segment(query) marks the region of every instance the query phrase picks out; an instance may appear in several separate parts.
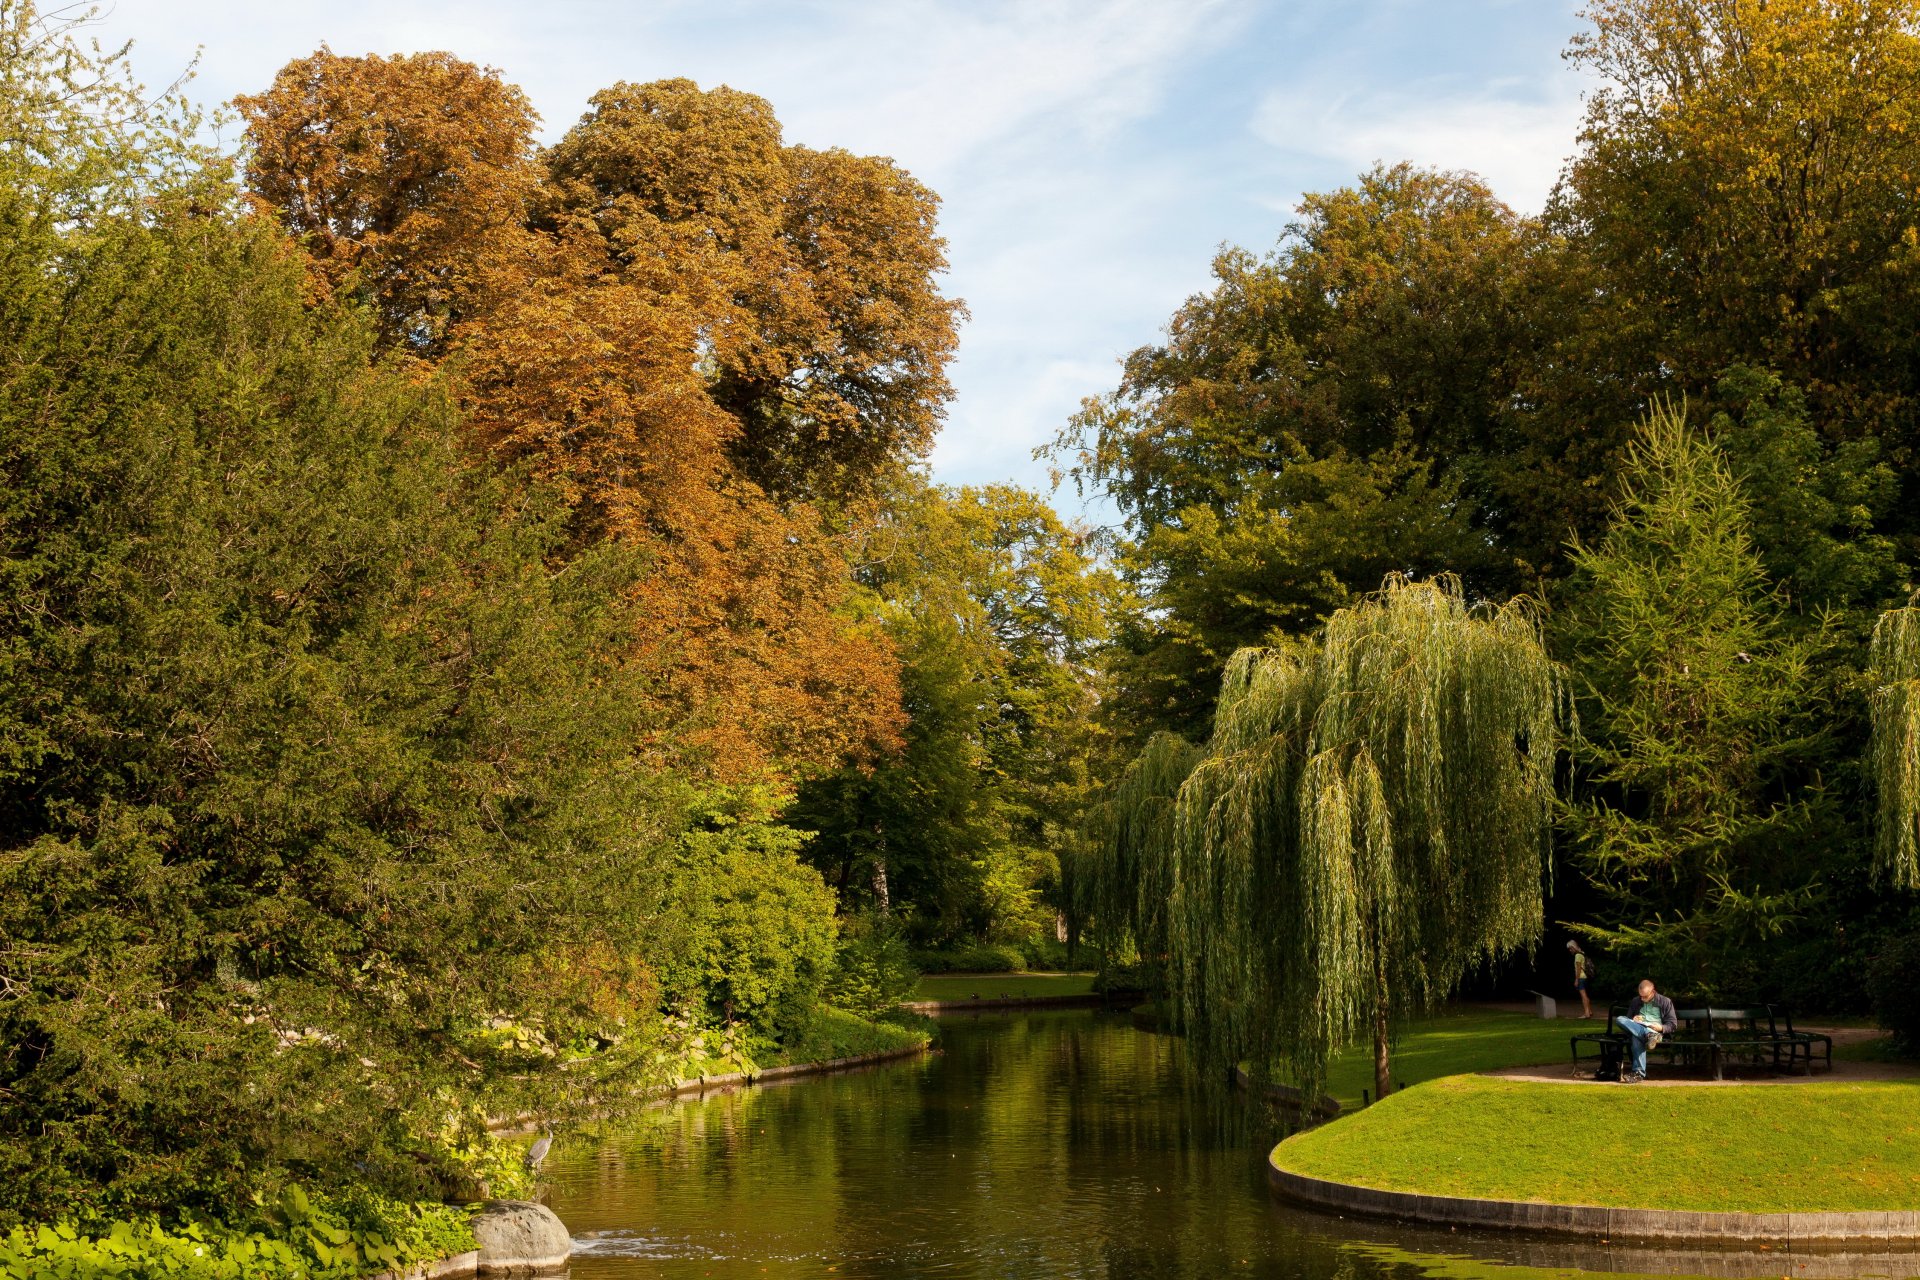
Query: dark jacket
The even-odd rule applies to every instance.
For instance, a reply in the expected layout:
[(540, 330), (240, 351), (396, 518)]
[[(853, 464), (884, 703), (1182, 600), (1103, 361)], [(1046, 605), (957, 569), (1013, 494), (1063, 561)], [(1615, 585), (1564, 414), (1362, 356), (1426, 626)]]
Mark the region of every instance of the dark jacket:
[[(1673, 1004), (1667, 996), (1656, 992), (1651, 1002), (1660, 1017), (1662, 1034), (1673, 1035), (1678, 1029), (1677, 1018)], [(1637, 1021), (1644, 1003), (1637, 995), (1628, 1001), (1626, 1017)]]

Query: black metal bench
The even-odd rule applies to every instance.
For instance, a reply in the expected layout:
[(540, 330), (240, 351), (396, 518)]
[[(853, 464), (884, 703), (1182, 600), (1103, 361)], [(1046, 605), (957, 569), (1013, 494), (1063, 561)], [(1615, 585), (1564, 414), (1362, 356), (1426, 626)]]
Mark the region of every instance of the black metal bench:
[[(1648, 1052), (1663, 1055), (1667, 1064), (1708, 1065), (1715, 1080), (1723, 1079), (1726, 1065), (1767, 1065), (1776, 1070), (1797, 1070), (1803, 1058), (1807, 1074), (1812, 1074), (1816, 1048), (1829, 1072), (1832, 1067), (1830, 1036), (1793, 1029), (1790, 1012), (1781, 1006), (1759, 1005), (1676, 1009), (1677, 1030)], [(1618, 1046), (1624, 1060), (1628, 1055), (1627, 1034), (1617, 1026), (1616, 1019), (1627, 1014), (1624, 1005), (1610, 1007), (1606, 1031), (1575, 1034), (1570, 1038), (1574, 1070), (1580, 1067), (1583, 1048), (1591, 1046), (1597, 1054), (1604, 1053), (1606, 1045)]]

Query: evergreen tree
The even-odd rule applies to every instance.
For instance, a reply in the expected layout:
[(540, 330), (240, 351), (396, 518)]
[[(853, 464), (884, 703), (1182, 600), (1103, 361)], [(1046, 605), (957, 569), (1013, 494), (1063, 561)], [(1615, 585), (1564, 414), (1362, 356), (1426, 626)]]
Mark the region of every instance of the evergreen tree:
[(1827, 794), (1808, 766), (1826, 755), (1826, 696), (1814, 668), (1824, 634), (1790, 634), (1781, 621), (1781, 603), (1749, 536), (1751, 509), (1717, 444), (1686, 423), (1684, 410), (1662, 405), (1650, 412), (1626, 457), (1613, 523), (1599, 543), (1574, 547), (1569, 613), (1560, 635), (1574, 670), (1581, 729), (1578, 798), (1562, 811), (1581, 868), (1606, 897), (1606, 914), (1586, 927), (1677, 988), (1683, 985), (1703, 996), (1749, 993), (1758, 979), (1756, 945), (1778, 938), (1814, 900), (1820, 862), (1805, 856), (1806, 845), (1824, 824)]

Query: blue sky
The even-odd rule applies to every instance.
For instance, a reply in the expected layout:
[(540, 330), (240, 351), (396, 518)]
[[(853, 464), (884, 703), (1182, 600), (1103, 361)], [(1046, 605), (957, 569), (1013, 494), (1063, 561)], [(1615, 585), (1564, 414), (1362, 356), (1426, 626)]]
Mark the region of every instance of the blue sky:
[[(953, 374), (957, 395), (932, 461), (936, 478), (955, 484), (1013, 480), (1044, 489), (1048, 471), (1031, 450), (1052, 439), (1083, 397), (1112, 388), (1124, 353), (1154, 340), (1183, 298), (1207, 287), (1209, 260), (1223, 242), (1270, 249), (1302, 193), (1341, 185), (1376, 161), (1407, 160), (1480, 172), (1511, 205), (1537, 210), (1574, 141), (1583, 84), (1558, 55), (1580, 25), (1577, 0), (809, 0), (787, 3), (576, 0), (348, 0), (270, 5), (254, 0), (114, 0), (99, 33), (104, 40), (135, 39), (135, 64), (150, 84), (165, 81), (202, 47), (195, 97), (212, 102), (266, 85), (279, 65), (326, 42), (339, 54), (443, 49), (500, 69), (529, 93), (553, 141), (580, 115), (589, 94), (610, 82), (681, 76), (756, 92), (772, 101), (791, 141), (890, 156), (942, 194), (952, 270), (946, 287), (972, 309)], [(1069, 487), (1057, 496), (1064, 512), (1083, 511)]]

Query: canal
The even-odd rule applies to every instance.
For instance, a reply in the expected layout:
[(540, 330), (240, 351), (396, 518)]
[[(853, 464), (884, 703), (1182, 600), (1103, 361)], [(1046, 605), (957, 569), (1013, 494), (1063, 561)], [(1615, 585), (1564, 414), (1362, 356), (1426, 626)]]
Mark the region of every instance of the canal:
[[(925, 1275), (970, 1280), (1034, 1277), (1172, 1280), (1246, 1276), (1315, 1280), (1532, 1280), (1589, 1275), (1797, 1276), (1920, 1276), (1920, 1258), (1637, 1250), (1507, 1236), (1473, 1237), (1325, 1217), (1273, 1203), (1262, 1179), (1268, 1133), (1246, 1123), (1224, 1124), (1191, 1087), (1180, 1041), (1136, 1030), (1127, 1018), (1085, 1010), (944, 1018), (940, 1052), (875, 1068), (716, 1095), (659, 1108), (603, 1137), (564, 1144), (548, 1163), (549, 1201), (577, 1238), (572, 1280), (744, 1280), (785, 1276), (876, 1280)], [(1580, 1159), (1580, 1134), (1568, 1133), (1569, 1159)]]

